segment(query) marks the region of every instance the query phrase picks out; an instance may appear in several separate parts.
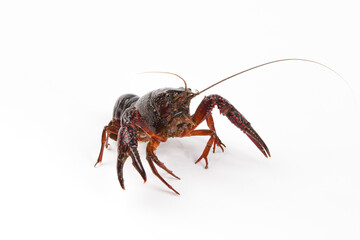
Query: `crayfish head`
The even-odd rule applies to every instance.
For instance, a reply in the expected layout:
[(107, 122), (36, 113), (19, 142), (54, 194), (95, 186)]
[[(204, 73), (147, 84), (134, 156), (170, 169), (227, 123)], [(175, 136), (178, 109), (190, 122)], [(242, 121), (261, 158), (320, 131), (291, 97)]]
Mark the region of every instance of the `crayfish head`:
[(190, 103), (192, 94), (191, 89), (186, 89), (186, 91), (182, 88), (173, 89), (172, 87), (167, 89), (161, 89), (161, 92), (157, 93), (155, 98), (154, 105), (158, 113), (161, 118), (165, 118), (169, 117), (170, 119), (176, 115), (177, 116), (181, 115), (181, 113), (185, 114), (189, 114), (189, 107)]
[(161, 105), (156, 104), (159, 115), (162, 120), (163, 126), (167, 126), (163, 130), (164, 134), (168, 137), (174, 137), (181, 136), (183, 132), (187, 129), (191, 127), (192, 123), (189, 108), (192, 97), (191, 96), (195, 94), (188, 87), (185, 91), (184, 88), (179, 88), (177, 89), (167, 89), (164, 93), (164, 95), (159, 98), (163, 100)]

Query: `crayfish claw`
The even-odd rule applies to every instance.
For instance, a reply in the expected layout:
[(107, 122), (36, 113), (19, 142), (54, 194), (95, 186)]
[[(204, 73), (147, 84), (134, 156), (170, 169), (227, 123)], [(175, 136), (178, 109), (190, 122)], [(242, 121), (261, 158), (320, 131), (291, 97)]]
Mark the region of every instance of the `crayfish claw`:
[(244, 131), (245, 133), (256, 146), (263, 154), (266, 158), (271, 157), (270, 151), (269, 150), (265, 143), (251, 126), (249, 123), (248, 128)]
[(117, 164), (117, 169), (118, 179), (120, 184), (122, 188), (123, 189), (125, 190), (123, 175), (123, 167), (125, 162), (127, 158), (127, 155), (122, 153), (120, 155), (119, 153)]
[(139, 173), (143, 179), (145, 184), (146, 180), (146, 174), (144, 169), (140, 160), (140, 157), (138, 152), (135, 148), (134, 150), (130, 152), (130, 155), (133, 161), (132, 163), (135, 168)]

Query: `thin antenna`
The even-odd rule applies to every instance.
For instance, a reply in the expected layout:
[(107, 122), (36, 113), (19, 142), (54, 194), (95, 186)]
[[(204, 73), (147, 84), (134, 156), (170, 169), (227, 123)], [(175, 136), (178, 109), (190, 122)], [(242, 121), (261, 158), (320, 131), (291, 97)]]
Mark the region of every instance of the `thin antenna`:
[(185, 92), (187, 92), (187, 84), (185, 80), (180, 76), (177, 74), (169, 72), (155, 71), (152, 71), (148, 72), (143, 72), (139, 74), (152, 73), (160, 73), (169, 74), (179, 77), (184, 82), (185, 88)]
[(257, 68), (267, 65), (279, 62), (288, 61), (302, 61), (314, 63), (322, 66), (328, 69), (344, 80), (344, 81), (350, 89), (353, 95), (355, 95), (354, 94), (350, 85), (343, 77), (334, 70), (327, 66), (323, 64), (312, 60), (295, 58), (290, 58), (286, 59), (281, 59), (268, 62), (252, 67), (235, 74), (217, 82), (199, 92), (194, 95), (198, 95), (211, 88), (227, 80), (236, 76), (244, 73)]

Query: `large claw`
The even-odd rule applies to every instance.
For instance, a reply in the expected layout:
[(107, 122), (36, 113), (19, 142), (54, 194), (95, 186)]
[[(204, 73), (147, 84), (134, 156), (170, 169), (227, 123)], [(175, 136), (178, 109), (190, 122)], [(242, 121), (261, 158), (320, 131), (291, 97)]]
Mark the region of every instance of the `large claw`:
[(117, 162), (117, 173), (119, 182), (122, 188), (123, 189), (125, 190), (123, 175), (123, 167), (125, 162), (127, 158), (126, 154), (119, 154)]
[(251, 126), (249, 122), (246, 127), (243, 131), (258, 148), (264, 155), (266, 158), (271, 157), (270, 151), (269, 150), (265, 143), (257, 133)]
[(130, 122), (127, 123), (125, 122), (120, 129), (117, 137), (118, 143), (118, 158), (117, 169), (118, 177), (121, 187), (125, 189), (124, 185), (123, 172), (123, 167), (126, 160), (129, 156), (132, 158), (132, 164), (139, 173), (146, 183), (146, 174), (141, 162), (139, 154), (137, 150), (138, 142), (138, 136), (136, 128), (132, 126), (131, 121), (132, 114), (135, 114), (131, 110), (123, 114), (128, 114), (127, 118)]
[(135, 149), (131, 148), (130, 149), (130, 155), (133, 161), (132, 160), (132, 164), (139, 173), (143, 179), (145, 184), (146, 181), (146, 174), (141, 162), (139, 154), (136, 148)]
[(271, 156), (268, 148), (264, 142), (252, 127), (243, 115), (228, 101), (224, 98), (218, 95), (210, 95), (206, 96), (197, 109), (195, 113), (192, 117), (192, 119), (197, 125), (201, 123), (206, 117), (208, 115), (208, 119), (207, 119), (209, 127), (214, 127), (212, 117), (209, 117), (211, 112), (215, 105), (217, 106), (221, 114), (226, 116), (233, 124), (244, 132), (252, 141), (259, 149), (264, 155), (266, 158)]
[[(145, 184), (146, 180), (147, 180), (145, 171), (140, 160), (139, 154), (138, 153), (136, 149), (135, 150), (131, 150), (129, 154), (133, 161), (132, 162), (132, 163), (135, 168), (139, 173), (143, 179)], [(118, 179), (121, 186), (125, 191), (123, 173), (123, 167), (125, 162), (128, 157), (128, 154), (126, 153), (120, 153), (118, 157), (117, 165), (117, 169)]]

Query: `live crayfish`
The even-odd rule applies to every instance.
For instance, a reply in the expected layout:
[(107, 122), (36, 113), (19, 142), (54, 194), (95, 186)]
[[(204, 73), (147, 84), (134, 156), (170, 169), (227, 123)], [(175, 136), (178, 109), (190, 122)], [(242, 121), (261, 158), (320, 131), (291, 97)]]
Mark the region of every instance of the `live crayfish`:
[[(210, 137), (202, 154), (195, 163), (203, 159), (205, 160), (205, 168), (209, 167), (207, 157), (212, 146), (214, 151), (216, 146), (220, 147), (223, 151), (225, 146), (218, 137), (215, 129), (212, 114), (213, 107), (217, 106), (221, 114), (225, 116), (237, 127), (244, 132), (262, 153), (266, 158), (271, 156), (268, 148), (265, 143), (241, 113), (231, 104), (224, 98), (218, 95), (210, 95), (205, 97), (196, 110), (194, 114), (190, 115), (189, 107), (191, 99), (212, 87), (230, 78), (259, 67), (269, 64), (282, 61), (295, 60), (312, 62), (325, 66), (312, 60), (300, 59), (280, 59), (253, 67), (224, 79), (199, 92), (194, 93), (187, 86), (185, 80), (176, 74), (170, 73), (179, 77), (185, 82), (185, 88), (165, 88), (152, 91), (141, 97), (131, 94), (127, 94), (120, 96), (116, 102), (113, 113), (113, 117), (107, 126), (105, 126), (102, 133), (101, 148), (99, 156), (95, 166), (102, 162), (102, 158), (104, 147), (108, 148), (108, 137), (118, 142), (117, 174), (121, 186), (124, 190), (123, 167), (126, 160), (129, 156), (132, 158), (132, 164), (146, 183), (146, 174), (144, 169), (137, 149), (139, 140), (148, 142), (146, 149), (146, 158), (152, 171), (165, 185), (176, 193), (179, 194), (174, 188), (163, 179), (156, 169), (155, 164), (176, 178), (180, 179), (160, 161), (155, 154), (155, 151), (161, 142), (166, 142), (168, 138), (177, 137), (206, 136)], [(205, 120), (209, 129), (196, 129), (199, 124)]]

